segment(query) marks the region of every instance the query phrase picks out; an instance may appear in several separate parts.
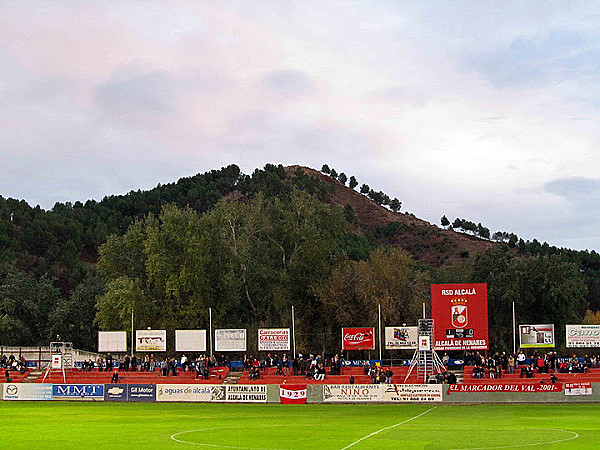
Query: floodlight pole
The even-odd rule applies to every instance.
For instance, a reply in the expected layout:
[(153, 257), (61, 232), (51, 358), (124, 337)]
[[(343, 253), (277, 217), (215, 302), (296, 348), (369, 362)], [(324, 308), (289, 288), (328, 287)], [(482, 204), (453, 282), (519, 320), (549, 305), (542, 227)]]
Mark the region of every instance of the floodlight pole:
[(212, 357), (213, 353), (213, 349), (212, 324), (212, 308), (209, 308), (209, 330), (210, 338), (209, 336), (210, 350), (210, 354)]
[(296, 355), (296, 346), (295, 327), (295, 320), (294, 309), (294, 305), (291, 305), (291, 310), (292, 328), (292, 332), (293, 352), (293, 358), (295, 361)]
[(516, 320), (515, 307), (515, 303), (513, 300), (512, 305), (513, 333), (513, 354), (516, 354)]
[(135, 344), (134, 337), (134, 309), (132, 304), (131, 317), (131, 355), (133, 356), (135, 348), (134, 342)]
[(382, 351), (381, 332), (381, 306), (382, 305), (378, 304), (378, 321), (379, 349), (379, 359), (381, 362), (382, 358)]

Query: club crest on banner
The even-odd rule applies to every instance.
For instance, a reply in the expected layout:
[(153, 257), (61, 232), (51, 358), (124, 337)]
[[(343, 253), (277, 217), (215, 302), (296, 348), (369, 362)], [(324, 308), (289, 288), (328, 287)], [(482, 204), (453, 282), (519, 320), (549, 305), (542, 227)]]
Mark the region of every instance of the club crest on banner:
[(468, 316), (467, 299), (462, 298), (458, 299), (451, 299), (451, 317), (452, 325), (457, 328), (463, 328), (467, 326), (468, 322)]

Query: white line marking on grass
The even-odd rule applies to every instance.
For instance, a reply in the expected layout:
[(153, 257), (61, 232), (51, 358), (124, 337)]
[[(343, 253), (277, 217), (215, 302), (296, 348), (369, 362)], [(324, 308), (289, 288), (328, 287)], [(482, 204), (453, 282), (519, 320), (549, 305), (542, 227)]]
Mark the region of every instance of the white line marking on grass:
[(387, 430), (394, 428), (409, 422), (418, 418), (424, 415), (437, 408), (437, 406), (434, 406), (426, 411), (408, 419), (391, 426), (386, 427), (376, 431), (355, 441), (340, 450), (345, 450), (369, 438)]
[(519, 444), (503, 446), (483, 447), (471, 447), (460, 449), (451, 449), (454, 450), (487, 450), (496, 449), (519, 448), (533, 446), (544, 445), (564, 442), (574, 440), (580, 437), (580, 435), (573, 431), (558, 429), (548, 428), (542, 429), (538, 428), (535, 430), (550, 430), (557, 431), (565, 433), (571, 433), (572, 435), (570, 438), (556, 440), (539, 442), (528, 444)]
[[(241, 427), (217, 427), (215, 428), (188, 430), (176, 433), (170, 436), (170, 439), (179, 443), (193, 445), (208, 447), (219, 448), (235, 449), (240, 450), (285, 450), (283, 449), (268, 449), (252, 447), (244, 447), (230, 446), (219, 444), (214, 444), (200, 443), (182, 440), (177, 438), (177, 437), (188, 433), (221, 430), (232, 429), (238, 429)], [(283, 427), (288, 425), (269, 425), (266, 427)], [(310, 423), (304, 426), (312, 426)], [(265, 427), (264, 425), (260, 425), (261, 427)]]

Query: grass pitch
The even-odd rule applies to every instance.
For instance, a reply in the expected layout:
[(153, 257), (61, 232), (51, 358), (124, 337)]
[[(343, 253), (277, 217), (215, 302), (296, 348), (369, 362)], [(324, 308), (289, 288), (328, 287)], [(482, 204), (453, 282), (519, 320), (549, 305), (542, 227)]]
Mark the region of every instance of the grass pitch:
[(194, 404), (166, 403), (7, 402), (0, 402), (0, 441), (3, 448), (78, 448), (180, 448), (297, 449), (424, 449), (559, 448), (600, 448), (600, 406), (588, 404), (576, 405), (364, 405)]

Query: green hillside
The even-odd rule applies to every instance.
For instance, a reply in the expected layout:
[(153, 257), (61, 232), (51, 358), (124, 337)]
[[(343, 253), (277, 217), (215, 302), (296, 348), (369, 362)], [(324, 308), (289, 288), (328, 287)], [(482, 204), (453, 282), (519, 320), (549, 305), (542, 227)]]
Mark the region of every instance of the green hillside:
[(213, 308), (214, 327), (247, 326), (251, 340), (258, 326), (290, 326), (290, 305), (296, 306), (299, 344), (305, 351), (337, 353), (340, 326), (374, 325), (378, 305), (381, 304), (385, 324), (412, 323), (418, 318), (432, 282), (488, 282), (491, 341), (499, 350), (510, 346), (510, 304), (515, 300), (523, 322), (556, 323), (559, 337), (565, 323), (581, 323), (587, 309), (597, 310), (600, 305), (600, 256), (594, 252), (578, 252), (512, 238), (491, 240), (488, 233), (470, 233), (469, 220), (458, 223), (461, 232), (432, 225), (402, 210), (400, 201), (342, 174), (322, 173), (308, 168), (268, 165), (245, 176), (233, 165), (144, 191), (136, 191), (95, 201), (58, 203), (48, 212), (20, 200), (0, 198), (0, 345), (45, 344), (58, 334), (79, 348), (95, 349), (97, 328), (130, 330), (130, 310), (136, 311), (134, 327), (175, 328), (202, 328), (208, 325), (207, 309)]

